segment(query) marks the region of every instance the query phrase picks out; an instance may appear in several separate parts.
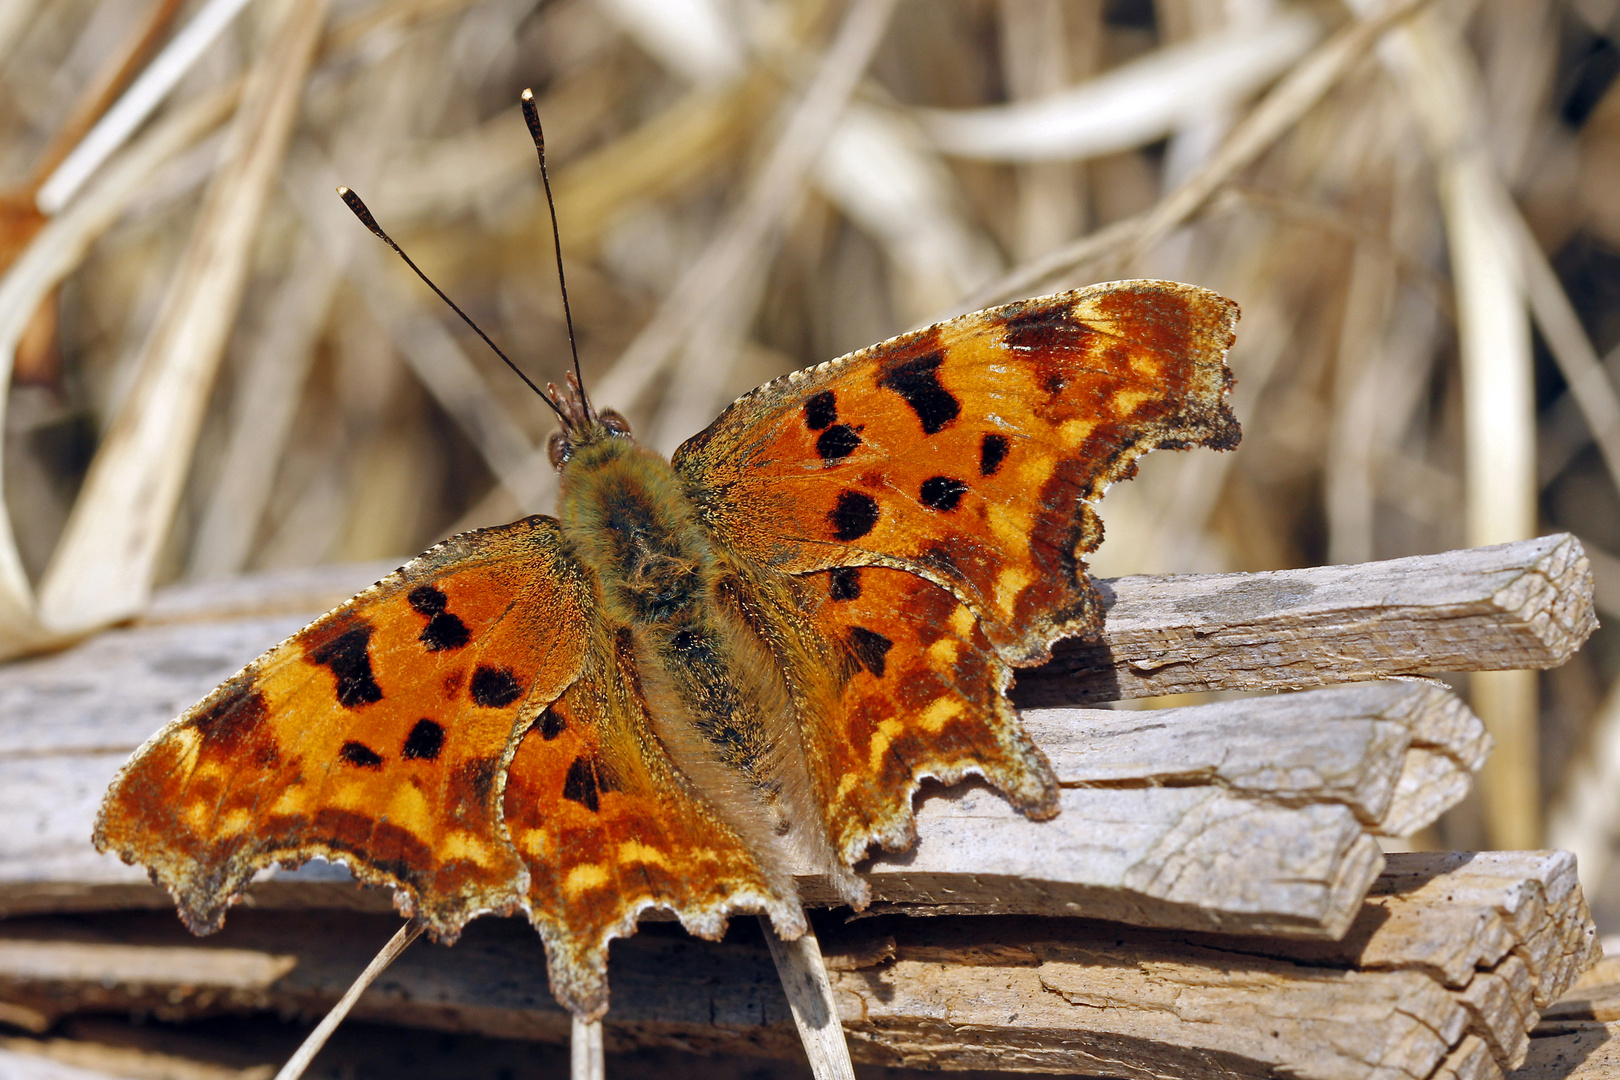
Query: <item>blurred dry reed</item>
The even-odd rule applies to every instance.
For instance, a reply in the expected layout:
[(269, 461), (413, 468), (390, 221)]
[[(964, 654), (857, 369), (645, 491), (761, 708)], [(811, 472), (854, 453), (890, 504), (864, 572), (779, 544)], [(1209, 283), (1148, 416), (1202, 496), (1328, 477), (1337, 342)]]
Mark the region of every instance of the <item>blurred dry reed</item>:
[[(1100, 574), (1270, 568), (1385, 558), (1569, 529), (1589, 546), (1604, 612), (1620, 612), (1620, 16), (1617, 0), (904, 0), (251, 0), (176, 76), (151, 113), (112, 137), (104, 164), (40, 193), (88, 129), (211, 5), (160, 0), (13, 0), (0, 9), (0, 355), (9, 367), (0, 545), (0, 655), (19, 655), (137, 612), (155, 585), (272, 567), (407, 556), (450, 531), (548, 508), (555, 486), (542, 454), (549, 414), (341, 208), (331, 188), (351, 184), (423, 267), (539, 380), (561, 376), (568, 356), (545, 208), (517, 96), (533, 86), (545, 122), (585, 372), (595, 397), (625, 411), (643, 437), (667, 452), (749, 386), (970, 306), (1117, 276), (1168, 276), (1220, 289), (1245, 309), (1233, 362), (1245, 442), (1236, 454), (1157, 455), (1103, 504), (1109, 539), (1094, 562)], [(1572, 845), (1606, 931), (1620, 930), (1620, 634), (1602, 631), (1572, 665), (1550, 674), (1477, 677), (1470, 690), (1502, 747), (1482, 792), (1427, 839), (1443, 847)]]

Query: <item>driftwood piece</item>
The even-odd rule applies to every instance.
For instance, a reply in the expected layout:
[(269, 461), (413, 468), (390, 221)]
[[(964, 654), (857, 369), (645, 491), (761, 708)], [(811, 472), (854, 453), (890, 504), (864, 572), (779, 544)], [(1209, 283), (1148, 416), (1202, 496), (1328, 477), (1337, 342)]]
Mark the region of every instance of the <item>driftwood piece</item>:
[[(1540, 988), (1556, 996), (1592, 958), (1594, 947), (1569, 855), (1493, 852), (1475, 857), (1396, 855), (1345, 941), (1339, 945), (1127, 928), (1085, 920), (997, 916), (966, 919), (868, 919), (819, 929), (840, 1011), (856, 1060), (933, 1068), (1016, 1069), (1124, 1077), (1432, 1077), (1493, 1078), (1522, 1059)], [(139, 1010), (170, 1018), (259, 1010), (316, 1014), (336, 996), (397, 924), (384, 916), (243, 911), (217, 937), (198, 941), (158, 912), (0, 922), (0, 1001), (39, 1028), (70, 1012)], [(606, 1027), (609, 1050), (664, 1046), (793, 1057), (798, 1044), (768, 953), (749, 920), (720, 945), (692, 941), (670, 926), (613, 946), (613, 1001)], [(562, 1041), (568, 1018), (549, 996), (538, 938), (518, 919), (478, 921), (454, 948), (413, 948), (362, 998), (355, 1015), (406, 1025)], [(1454, 926), (1492, 925), (1496, 931), (1465, 968), (1452, 941), (1422, 931), (1427, 913)], [(1535, 942), (1561, 938), (1560, 923), (1586, 928), (1568, 951), (1549, 951)]]
[[(1373, 834), (1398, 834), (1427, 824), (1463, 795), (1490, 745), (1479, 722), (1448, 690), (1427, 682), (1367, 683), (1288, 696), (1151, 711), (1032, 710), (1027, 721), (1063, 783), (1062, 812), (1054, 822), (1030, 823), (982, 784), (930, 789), (918, 808), (918, 844), (907, 852), (876, 857), (863, 868), (880, 907), (917, 904), (935, 913), (1023, 913), (1084, 916), (1166, 927), (1333, 937), (1343, 934), (1383, 862)], [(39, 726), (33, 713), (76, 660), (65, 654), (0, 672), (0, 816), (14, 824), (0, 836), (0, 911), (11, 913), (168, 905), (141, 870), (95, 853), (86, 842), (102, 791), (129, 752), (149, 734), (155, 708), (138, 707), (144, 673), (121, 679), (125, 709), (58, 709), (59, 721)], [(283, 875), (255, 890), (261, 905), (376, 907), (381, 898), (339, 893), (342, 874), (329, 867)], [(803, 877), (800, 884), (810, 902), (837, 902), (819, 878)], [(119, 655), (103, 644), (98, 671), (118, 670)], [(144, 664), (173, 663), (174, 651), (152, 651)]]
[(1566, 533), (1508, 544), (1365, 564), (1258, 573), (1124, 578), (1098, 582), (1108, 614), (1101, 640), (1061, 642), (1047, 666), (1021, 676), (1013, 697), (1022, 705), (1078, 704), (1202, 690), (1268, 690), (1301, 688), (1393, 676), (1441, 672), (1554, 667), (1564, 663), (1595, 628), (1590, 567), (1579, 541)]

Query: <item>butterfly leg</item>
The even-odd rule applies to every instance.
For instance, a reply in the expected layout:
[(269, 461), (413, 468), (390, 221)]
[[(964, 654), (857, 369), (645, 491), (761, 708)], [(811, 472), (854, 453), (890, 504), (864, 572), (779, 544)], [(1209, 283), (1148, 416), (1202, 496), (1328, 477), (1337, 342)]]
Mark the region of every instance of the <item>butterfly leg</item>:
[(831, 990), (830, 981), (813, 927), (807, 926), (804, 932), (790, 942), (779, 937), (766, 916), (760, 916), (760, 923), (781, 980), (815, 1080), (854, 1080), (852, 1063)]

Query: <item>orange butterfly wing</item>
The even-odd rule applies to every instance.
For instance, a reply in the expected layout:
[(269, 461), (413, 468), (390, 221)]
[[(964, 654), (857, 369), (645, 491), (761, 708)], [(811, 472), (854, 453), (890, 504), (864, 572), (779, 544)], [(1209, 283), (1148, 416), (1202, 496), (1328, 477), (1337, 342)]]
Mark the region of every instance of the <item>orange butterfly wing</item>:
[[(835, 701), (808, 722), (805, 741), (830, 833), (843, 859), (855, 862), (872, 842), (897, 850), (912, 841), (911, 795), (925, 775), (952, 782), (969, 773), (983, 775), (1032, 818), (1057, 812), (1057, 782), (1005, 699), (1014, 667), (1040, 663), (1058, 637), (1087, 633), (1101, 622), (1100, 604), (1083, 574), (1083, 557), (1101, 543), (1101, 525), (1089, 504), (1111, 483), (1134, 474), (1136, 458), (1155, 447), (1235, 446), (1241, 432), (1226, 400), (1232, 377), (1223, 362), (1237, 316), (1236, 305), (1207, 290), (1169, 282), (1133, 281), (1099, 286), (968, 315), (779, 379), (739, 400), (673, 457), (715, 534), (744, 560), (799, 577), (803, 613), (821, 639), (835, 643), (845, 660), (807, 678), (836, 687)], [(787, 668), (817, 653), (808, 645), (778, 654)]]
[(145, 865), (175, 895), (183, 918), (195, 932), (215, 931), (256, 870), (275, 860), (298, 862), (315, 855), (344, 859), (363, 881), (403, 889), (409, 906), (441, 937), (453, 938), (468, 919), (482, 912), (513, 910), (523, 899), (527, 874), (502, 825), (502, 785), (507, 765), (523, 729), (577, 677), (585, 658), (588, 586), (562, 553), (558, 524), (548, 517), (535, 517), (447, 540), (257, 659), (148, 741), (116, 778), (100, 810), (95, 845)]
[(1095, 593), (1082, 577), (1082, 557), (1101, 542), (1101, 526), (1088, 504), (1112, 482), (1133, 475), (1135, 458), (1156, 447), (1234, 447), (1241, 432), (1225, 400), (1231, 379), (1223, 361), (1237, 317), (1236, 305), (1205, 289), (1170, 282), (1129, 280), (971, 314), (776, 380), (736, 401), (711, 426), (677, 450), (673, 463), (697, 493), (711, 528), (747, 560), (791, 574), (857, 565), (887, 565), (922, 575), (956, 592), (971, 606), (998, 652), (1020, 667), (1047, 659), (1051, 641), (1091, 630), (1100, 620)]
[(835, 848), (848, 864), (860, 860), (872, 842), (897, 851), (914, 842), (911, 795), (924, 775), (952, 784), (976, 773), (1001, 789), (1019, 810), (1039, 820), (1056, 814), (1058, 790), (1046, 759), (1025, 734), (1007, 697), (1013, 669), (996, 654), (974, 613), (948, 590), (907, 571), (869, 565), (806, 575), (802, 581), (821, 602), (812, 605), (815, 630), (827, 640), (842, 643), (847, 660), (837, 675), (837, 706), (807, 740), (816, 746), (822, 767), (814, 770)]
[(805, 921), (790, 880), (772, 880), (734, 831), (727, 826), (671, 760), (654, 734), (628, 640), (594, 642), (582, 677), (527, 731), (511, 763), (505, 794), (506, 824), (530, 875), (524, 906), (545, 943), (551, 984), (555, 997), (577, 1015), (595, 1020), (606, 1011), (608, 942), (633, 933), (639, 913), (656, 906), (676, 914), (689, 932), (715, 940), (724, 934), (727, 912), (737, 908), (768, 912), (781, 933), (801, 932)]

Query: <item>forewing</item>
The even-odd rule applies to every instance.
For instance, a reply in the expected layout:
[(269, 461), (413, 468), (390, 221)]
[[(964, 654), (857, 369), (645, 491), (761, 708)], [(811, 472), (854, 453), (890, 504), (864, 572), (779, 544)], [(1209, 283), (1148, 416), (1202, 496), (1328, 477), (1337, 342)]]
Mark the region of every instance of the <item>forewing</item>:
[(713, 939), (724, 933), (726, 914), (738, 910), (769, 912), (779, 931), (793, 936), (805, 925), (791, 879), (773, 880), (673, 763), (654, 735), (625, 629), (593, 647), (583, 676), (528, 729), (511, 763), (505, 793), (506, 824), (530, 875), (524, 904), (545, 942), (553, 992), (576, 1016), (599, 1018), (607, 1009), (607, 960), (609, 940), (632, 933), (639, 913), (652, 906), (674, 912), (689, 931)]
[(519, 732), (579, 674), (592, 609), (580, 571), (563, 556), (556, 521), (534, 517), (447, 540), (261, 656), (150, 740), (115, 779), (98, 817), (95, 845), (145, 865), (172, 892), (189, 927), (201, 933), (215, 931), (256, 870), (273, 861), (296, 863), (315, 855), (343, 859), (363, 881), (394, 886), (438, 935), (452, 938), (474, 914), (515, 908), (526, 885), (526, 873), (501, 824), (502, 777)]
[(691, 485), (715, 534), (746, 558), (790, 574), (875, 563), (911, 570), (952, 589), (972, 607), (992, 644), (1014, 665), (1040, 662), (1055, 638), (1087, 632), (1101, 621), (1094, 594), (1082, 575), (1082, 557), (1101, 541), (1101, 527), (1089, 505), (1110, 483), (1133, 474), (1135, 458), (1154, 447), (1235, 446), (1241, 432), (1226, 400), (1231, 378), (1223, 362), (1237, 316), (1236, 305), (1207, 290), (1170, 282), (1127, 280), (968, 315), (776, 380), (734, 403), (714, 424), (677, 450), (673, 463)]

